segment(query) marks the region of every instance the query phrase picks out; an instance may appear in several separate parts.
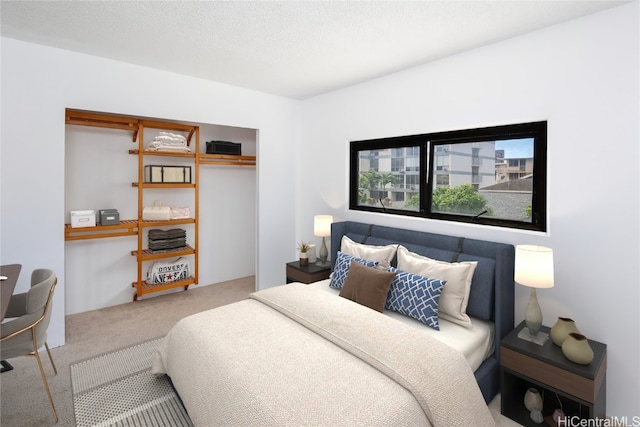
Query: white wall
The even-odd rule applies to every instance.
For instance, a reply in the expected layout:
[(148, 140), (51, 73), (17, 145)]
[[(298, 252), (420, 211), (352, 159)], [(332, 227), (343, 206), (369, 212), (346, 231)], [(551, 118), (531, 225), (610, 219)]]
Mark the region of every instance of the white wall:
[[(337, 220), (353, 220), (511, 243), (544, 245), (554, 248), (556, 287), (538, 292), (545, 324), (551, 326), (559, 315), (573, 318), (585, 336), (608, 344), (607, 413), (613, 416), (639, 416), (640, 389), (639, 244), (639, 84), (638, 2), (448, 58), (303, 102), (302, 141), (299, 155), (300, 169), (305, 171), (297, 196), (298, 239), (312, 237), (314, 213), (329, 213)], [(348, 141), (535, 121), (548, 120), (548, 189), (549, 231), (544, 234), (412, 218), (392, 218), (378, 214), (347, 211)], [(522, 320), (529, 290), (517, 285), (515, 313), (517, 323)]]
[[(65, 108), (71, 108), (257, 129), (257, 175), (255, 209), (257, 217), (249, 227), (254, 227), (257, 245), (255, 256), (258, 289), (285, 282), (284, 266), (294, 253), (294, 204), (291, 197), (281, 197), (294, 192), (294, 141), (300, 102), (203, 80), (9, 39), (1, 38), (1, 78), (2, 90), (1, 111), (0, 264), (20, 263), (24, 266), (16, 292), (27, 291), (30, 271), (43, 266), (53, 268), (59, 276), (49, 337), (50, 346), (64, 344), (64, 325), (66, 284), (64, 232), (65, 210)], [(96, 243), (111, 246), (119, 253), (127, 246), (115, 240)], [(73, 304), (96, 304), (91, 295), (85, 294)], [(86, 266), (67, 265), (75, 274)], [(124, 256), (116, 260), (115, 264), (128, 262)], [(85, 281), (92, 280), (91, 273), (87, 268)], [(212, 280), (228, 278), (212, 274)], [(233, 229), (235, 224), (229, 223), (227, 229)], [(243, 217), (242, 228), (248, 228)], [(119, 302), (122, 294), (113, 298)]]

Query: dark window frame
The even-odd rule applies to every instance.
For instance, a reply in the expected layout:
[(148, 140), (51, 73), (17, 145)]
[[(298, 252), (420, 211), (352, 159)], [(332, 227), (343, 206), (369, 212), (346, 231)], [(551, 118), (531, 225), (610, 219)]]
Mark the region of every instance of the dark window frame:
[[(356, 141), (350, 141), (349, 202), (349, 210), (365, 211), (405, 216), (421, 217), (440, 220), (545, 232), (547, 231), (547, 121), (535, 122), (415, 135)], [(503, 140), (534, 137), (532, 199), (531, 222), (503, 219), (458, 214), (432, 212), (431, 207), (433, 188), (435, 152), (438, 146), (460, 143)], [(401, 147), (420, 147), (420, 183), (420, 204), (419, 211), (396, 209), (381, 204), (373, 205), (358, 205), (358, 183), (359, 173), (358, 152), (365, 150), (381, 150)]]

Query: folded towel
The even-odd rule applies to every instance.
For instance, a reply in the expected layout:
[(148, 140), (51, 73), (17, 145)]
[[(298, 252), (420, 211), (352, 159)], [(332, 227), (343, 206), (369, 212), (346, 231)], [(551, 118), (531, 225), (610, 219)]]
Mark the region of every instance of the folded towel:
[(147, 146), (147, 150), (154, 151), (167, 151), (190, 152), (186, 139), (184, 136), (167, 132), (160, 132), (160, 134), (153, 139)]
[(186, 138), (183, 136), (178, 134), (174, 134), (169, 132), (160, 132), (158, 136), (155, 138), (156, 140), (171, 141), (175, 141), (186, 145)]
[(177, 146), (160, 144), (156, 144), (152, 142), (147, 146), (147, 150), (152, 151), (165, 151), (186, 152), (190, 152), (190, 148), (189, 147)]

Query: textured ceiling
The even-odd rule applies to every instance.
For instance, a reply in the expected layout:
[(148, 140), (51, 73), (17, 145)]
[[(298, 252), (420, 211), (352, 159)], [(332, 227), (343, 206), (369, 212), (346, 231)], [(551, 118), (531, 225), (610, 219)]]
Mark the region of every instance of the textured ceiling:
[(626, 3), (612, 0), (526, 1), (250, 1), (2, 1), (0, 7), (2, 36), (142, 65), (297, 99), (307, 98), (431, 61)]

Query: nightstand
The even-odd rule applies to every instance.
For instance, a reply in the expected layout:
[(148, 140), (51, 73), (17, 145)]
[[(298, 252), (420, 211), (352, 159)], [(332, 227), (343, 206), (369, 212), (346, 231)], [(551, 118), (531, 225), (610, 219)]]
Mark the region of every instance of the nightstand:
[(301, 266), (298, 261), (286, 263), (286, 283), (297, 282), (301, 282), (307, 284), (322, 280), (329, 278), (331, 271), (330, 264), (326, 266), (319, 266), (314, 263), (310, 263), (306, 266)]
[[(525, 392), (530, 386), (537, 389), (544, 395), (543, 414), (548, 425), (556, 425), (551, 418), (553, 411), (560, 407), (558, 400), (562, 402), (563, 411), (567, 417), (577, 416), (583, 419), (604, 418), (606, 414), (606, 345), (589, 339), (590, 345), (594, 352), (594, 360), (588, 365), (580, 365), (566, 359), (560, 347), (556, 346), (550, 339), (542, 346), (517, 338), (517, 333), (525, 327), (523, 322), (501, 341), (501, 413), (524, 426), (540, 426), (531, 420), (523, 402)], [(542, 326), (541, 331), (549, 333), (549, 328)]]

